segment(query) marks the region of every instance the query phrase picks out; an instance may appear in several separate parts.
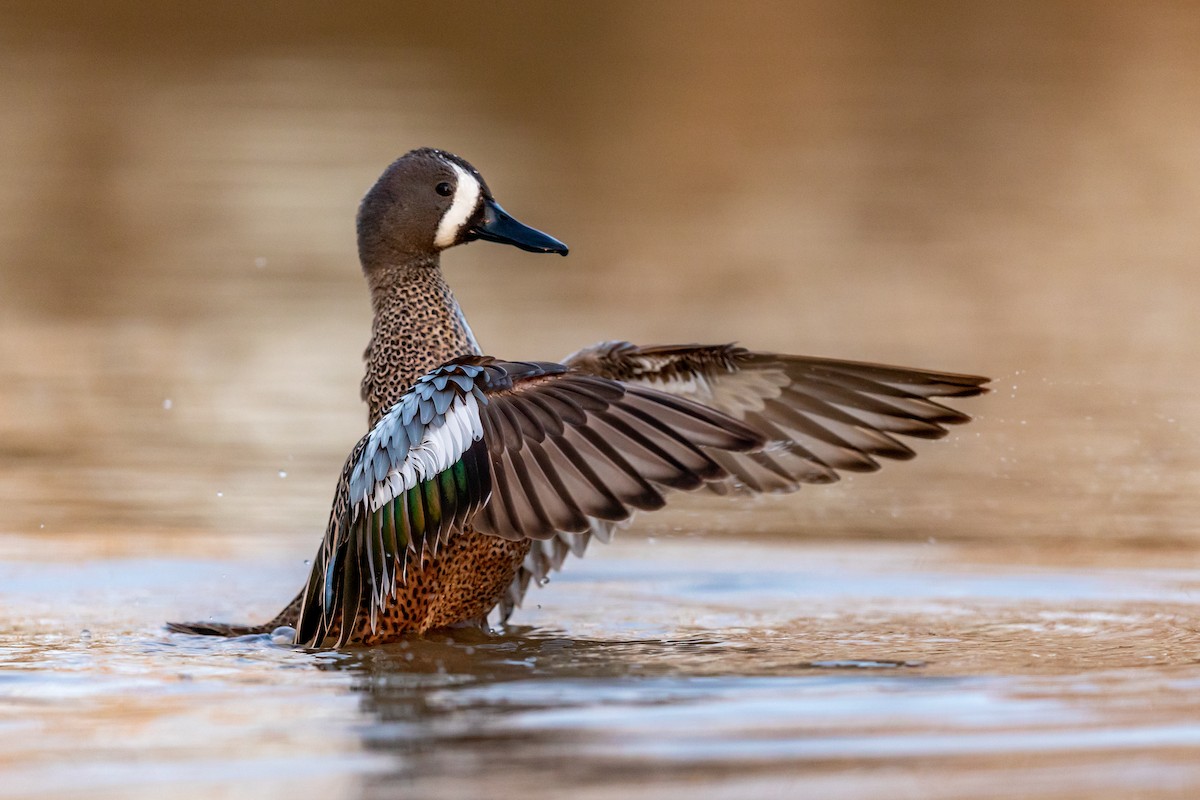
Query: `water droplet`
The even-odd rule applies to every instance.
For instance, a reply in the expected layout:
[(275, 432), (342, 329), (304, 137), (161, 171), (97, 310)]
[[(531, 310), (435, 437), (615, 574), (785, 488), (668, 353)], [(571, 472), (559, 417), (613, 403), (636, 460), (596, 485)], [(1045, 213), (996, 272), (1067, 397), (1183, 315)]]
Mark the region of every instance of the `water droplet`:
[(268, 263), (266, 257), (260, 256), (254, 259), (254, 266), (259, 269), (262, 269), (266, 267)]
[(41, 523), (40, 525), (39, 523), (39, 529), (44, 529), (45, 527), (45, 523)]
[(279, 470), (278, 473), (279, 478), (284, 479), (286, 478), (288, 473), (284, 470)]
[(541, 578), (537, 580), (537, 584), (541, 587), (547, 586), (550, 582), (550, 578), (547, 576)]
[(218, 491), (215, 495), (219, 498), (223, 497), (223, 492)]
[(87, 629), (82, 629), (80, 633), (80, 639), (85, 640), (90, 640), (92, 636), (91, 630)]
[(270, 635), (270, 639), (273, 644), (280, 645), (293, 645), (295, 642), (296, 630), (289, 626), (279, 626), (272, 631)]
[(173, 402), (171, 398), (165, 398), (162, 403), (163, 410), (171, 410), (172, 406), (173, 406)]

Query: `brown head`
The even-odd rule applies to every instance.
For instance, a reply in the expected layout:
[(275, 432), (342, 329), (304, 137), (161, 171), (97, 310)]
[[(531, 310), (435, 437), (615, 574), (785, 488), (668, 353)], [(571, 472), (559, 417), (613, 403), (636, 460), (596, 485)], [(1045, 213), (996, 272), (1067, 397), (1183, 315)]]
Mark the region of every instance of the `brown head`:
[(369, 274), (377, 267), (436, 262), (441, 250), (478, 239), (502, 242), (533, 252), (554, 252), (566, 256), (568, 248), (556, 239), (516, 221), (497, 204), (480, 173), (465, 160), (441, 150), (422, 148), (407, 153), (389, 166), (362, 200), (357, 219), (359, 254), (364, 270)]

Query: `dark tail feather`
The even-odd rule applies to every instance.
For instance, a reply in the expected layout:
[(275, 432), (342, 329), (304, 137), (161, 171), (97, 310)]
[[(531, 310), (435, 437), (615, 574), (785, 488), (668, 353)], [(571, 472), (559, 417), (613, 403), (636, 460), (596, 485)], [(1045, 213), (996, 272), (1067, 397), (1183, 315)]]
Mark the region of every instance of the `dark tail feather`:
[(262, 625), (237, 625), (213, 622), (167, 622), (166, 627), (170, 632), (210, 636), (235, 637), (256, 634), (270, 633), (276, 626), (270, 624)]
[(303, 595), (298, 594), (274, 619), (267, 623), (258, 625), (242, 625), (214, 622), (167, 622), (166, 627), (170, 632), (209, 636), (234, 637), (269, 633), (281, 626), (295, 627), (298, 621), (299, 610)]

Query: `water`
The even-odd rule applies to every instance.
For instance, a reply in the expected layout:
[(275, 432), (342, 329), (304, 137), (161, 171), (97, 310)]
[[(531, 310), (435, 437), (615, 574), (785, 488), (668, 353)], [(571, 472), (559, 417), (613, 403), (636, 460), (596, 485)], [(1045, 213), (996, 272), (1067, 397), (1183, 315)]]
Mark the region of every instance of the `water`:
[[(1192, 797), (1197, 790), (1200, 389), (1195, 264), (1199, 246), (1200, 13), (1186, 4), (1134, 9), (1067, 4), (954, 5), (653, 6), (363, 7), (358, 12), (224, 8), (195, 11), (118, 1), (97, 17), (89, 4), (7, 4), (0, 17), (0, 608), (0, 797), (468, 796)], [(596, 340), (708, 341), (993, 374), (995, 392), (960, 404), (978, 419), (943, 442), (921, 444), (916, 462), (747, 505), (694, 497), (639, 522), (538, 590), (502, 635), (463, 634), (351, 654), (304, 654), (257, 637), (225, 642), (166, 635), (166, 618), (267, 619), (299, 586), (318, 541), (337, 468), (365, 425), (356, 390), (370, 316), (354, 256), (352, 217), (357, 199), (391, 157), (422, 143), (449, 148), (476, 162), (507, 209), (572, 245), (566, 261), (478, 243), (447, 256), (447, 272), (485, 349), (505, 357), (555, 358)]]
[(222, 591), (263, 607), (295, 585), (296, 574), (259, 559), (91, 559), (32, 572), (23, 565), (3, 569), (0, 600), (28, 617), (0, 635), (0, 728), (7, 778), (1, 794), (128, 796), (396, 796), (552, 796), (567, 784), (583, 796), (683, 796), (702, 780), (706, 797), (817, 790), (848, 797), (893, 796), (898, 779), (911, 797), (1056, 796), (1063, 786), (1089, 796), (1167, 796), (1195, 785), (1200, 734), (1194, 625), (1199, 574), (1195, 569), (1005, 567), (945, 545), (788, 546), (777, 543), (733, 544), (684, 537), (616, 545), (544, 588), (504, 636), (466, 632), (360, 652), (312, 654), (273, 645), (265, 635), (229, 641), (165, 636), (158, 622), (195, 604), (170, 583), (213, 596)]

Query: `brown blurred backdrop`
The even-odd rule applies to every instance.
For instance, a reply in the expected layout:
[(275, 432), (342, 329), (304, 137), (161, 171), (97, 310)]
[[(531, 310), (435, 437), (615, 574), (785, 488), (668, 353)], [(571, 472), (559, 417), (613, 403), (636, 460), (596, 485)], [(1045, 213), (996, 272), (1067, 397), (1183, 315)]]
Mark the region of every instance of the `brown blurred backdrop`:
[(756, 347), (993, 374), (998, 391), (970, 407), (981, 419), (912, 463), (792, 498), (760, 501), (755, 517), (723, 518), (702, 501), (651, 525), (923, 540), (928, 536), (1088, 547), (1194, 542), (1197, 538), (1200, 320), (1200, 5), (1151, 3), (356, 3), (350, 11), (331, 4), (110, 2), (0, 4), (0, 534), (104, 534), (125, 549), (153, 548), (177, 535), (293, 534), (315, 546), (342, 459), (366, 425), (357, 390), (370, 315), (354, 252), (353, 217), (357, 200), (391, 158), (416, 145), (443, 146), (475, 162), (509, 211), (572, 245), (567, 261), (478, 244), (448, 254), (445, 266), (485, 350), (507, 357), (556, 357), (604, 337), (649, 342), (737, 340)]

